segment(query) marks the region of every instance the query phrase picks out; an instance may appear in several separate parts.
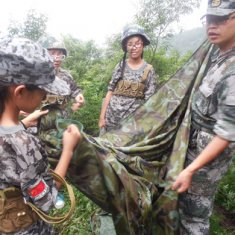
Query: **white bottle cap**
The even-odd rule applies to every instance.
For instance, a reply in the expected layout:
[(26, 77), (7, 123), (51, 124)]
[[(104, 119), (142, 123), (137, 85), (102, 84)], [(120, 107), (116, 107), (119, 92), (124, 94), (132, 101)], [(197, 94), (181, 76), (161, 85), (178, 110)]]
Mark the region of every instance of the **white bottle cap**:
[(60, 209), (64, 207), (65, 203), (65, 201), (59, 196), (58, 195), (56, 201), (54, 205), (56, 209)]

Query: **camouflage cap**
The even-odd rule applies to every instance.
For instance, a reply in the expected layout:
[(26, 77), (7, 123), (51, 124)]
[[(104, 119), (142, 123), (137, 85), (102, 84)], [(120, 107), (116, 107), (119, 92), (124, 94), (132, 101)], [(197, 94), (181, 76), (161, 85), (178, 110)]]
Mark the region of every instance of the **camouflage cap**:
[(146, 46), (150, 44), (150, 40), (148, 36), (146, 34), (144, 30), (141, 26), (134, 24), (136, 25), (131, 25), (124, 29), (121, 40), (122, 47), (123, 51), (126, 51), (126, 45), (125, 45), (128, 39), (129, 38), (133, 36), (140, 36), (142, 39), (145, 47)]
[(70, 95), (70, 90), (68, 86), (64, 81), (60, 79), (55, 77), (55, 74), (53, 62), (49, 54), (46, 49), (42, 47), (38, 44), (24, 38), (15, 38), (5, 37), (0, 39), (0, 84), (3, 85), (20, 84), (31, 85), (35, 85), (44, 90), (50, 93), (58, 95)]
[(55, 49), (56, 50), (61, 50), (64, 55), (67, 56), (67, 51), (63, 42), (59, 41), (55, 41), (57, 42), (51, 43), (53, 44), (46, 48), (49, 50)]
[(206, 15), (226, 16), (234, 12), (235, 10), (235, 0), (209, 0), (208, 2), (208, 6)]

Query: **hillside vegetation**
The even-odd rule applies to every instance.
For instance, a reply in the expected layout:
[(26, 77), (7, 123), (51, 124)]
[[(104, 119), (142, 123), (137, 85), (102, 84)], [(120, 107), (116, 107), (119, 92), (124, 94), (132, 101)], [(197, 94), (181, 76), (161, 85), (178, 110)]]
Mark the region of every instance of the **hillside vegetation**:
[[(159, 76), (159, 84), (163, 83), (171, 77), (188, 59), (194, 50), (201, 44), (205, 37), (204, 32), (202, 28), (195, 29), (174, 35), (174, 32), (169, 34), (168, 27), (172, 23), (178, 20), (180, 15), (190, 13), (193, 9), (199, 5), (200, 0), (184, 0), (180, 1), (164, 0), (142, 0), (140, 6), (140, 10), (137, 12), (133, 23), (137, 23), (141, 25), (145, 28), (151, 39), (151, 45), (147, 47), (144, 53), (144, 57), (146, 61), (152, 64), (156, 72)], [(101, 48), (96, 45), (94, 41), (82, 41), (69, 35), (63, 35), (64, 42), (69, 53), (68, 57), (65, 61), (63, 67), (69, 70), (78, 85), (82, 87), (86, 101), (86, 105), (78, 111), (73, 114), (72, 118), (76, 119), (83, 123), (85, 132), (94, 136), (98, 136), (98, 120), (101, 107), (102, 101), (107, 91), (107, 86), (115, 66), (122, 58), (123, 54), (120, 44), (121, 37), (121, 33), (111, 36), (107, 40), (105, 48)], [(234, 182), (235, 164), (233, 164), (230, 170), (221, 183), (216, 199), (217, 210), (214, 214), (211, 221), (212, 225), (211, 235), (228, 235), (235, 234), (234, 226), (235, 200), (235, 186)], [(92, 202), (76, 189), (75, 189), (77, 201), (76, 210), (72, 220), (56, 228), (63, 235), (85, 235), (91, 234), (89, 223), (90, 217), (96, 207)], [(19, 22), (9, 25), (9, 35), (16, 35), (26, 37), (35, 41), (39, 41), (46, 47), (50, 42), (54, 40), (46, 31), (47, 17), (41, 14), (36, 14), (33, 9), (27, 16), (25, 22)]]

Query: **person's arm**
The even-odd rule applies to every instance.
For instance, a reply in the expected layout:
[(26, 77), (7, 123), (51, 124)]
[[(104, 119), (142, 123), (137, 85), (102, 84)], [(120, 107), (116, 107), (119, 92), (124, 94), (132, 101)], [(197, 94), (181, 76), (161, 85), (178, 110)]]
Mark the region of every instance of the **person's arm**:
[(113, 91), (115, 90), (117, 82), (119, 81), (121, 74), (121, 67), (120, 63), (118, 63), (115, 68), (113, 72), (112, 77), (110, 81), (107, 89), (108, 91), (104, 100), (102, 104), (99, 120), (98, 124), (99, 126), (99, 128), (105, 127), (106, 123), (105, 122), (105, 117), (107, 108), (110, 102), (110, 100), (113, 95)]
[(156, 92), (157, 86), (158, 76), (155, 72), (153, 68), (149, 71), (147, 81), (146, 80), (145, 96), (145, 100), (148, 100), (150, 96), (151, 96)]
[(174, 183), (173, 182), (172, 188), (173, 190), (177, 190), (178, 194), (184, 192), (190, 187), (192, 179), (194, 173), (208, 163), (214, 159), (222, 152), (223, 152), (230, 142), (218, 136), (215, 136), (212, 140), (206, 147), (193, 162), (184, 169), (179, 175)]
[(75, 98), (75, 102), (72, 104), (71, 109), (74, 111), (76, 111), (85, 104), (85, 100), (83, 94), (82, 93), (78, 94)]
[(48, 112), (48, 110), (35, 110), (34, 112), (29, 114), (21, 111), (20, 114), (20, 116), (24, 116), (25, 118), (24, 117), (21, 121), (25, 127), (26, 128), (34, 126), (36, 126), (38, 122), (38, 119), (42, 116), (47, 114)]
[(73, 99), (73, 102), (71, 106), (72, 111), (76, 111), (85, 104), (85, 100), (83, 94), (82, 95), (82, 90), (75, 81), (72, 76), (67, 70), (61, 69), (60, 72), (59, 77), (60, 77), (69, 85), (70, 89), (70, 98)]
[(101, 128), (105, 126), (105, 116), (107, 108), (109, 104), (111, 98), (113, 94), (113, 92), (112, 91), (108, 91), (105, 98), (103, 103), (102, 105), (99, 121), (99, 127)]
[[(63, 136), (63, 147), (61, 156), (57, 165), (54, 171), (62, 177), (64, 178), (67, 172), (68, 167), (72, 158), (74, 149), (81, 138), (80, 132), (76, 126), (72, 124), (68, 126), (68, 128), (64, 131)], [(56, 182), (58, 188), (60, 187), (60, 183)]]

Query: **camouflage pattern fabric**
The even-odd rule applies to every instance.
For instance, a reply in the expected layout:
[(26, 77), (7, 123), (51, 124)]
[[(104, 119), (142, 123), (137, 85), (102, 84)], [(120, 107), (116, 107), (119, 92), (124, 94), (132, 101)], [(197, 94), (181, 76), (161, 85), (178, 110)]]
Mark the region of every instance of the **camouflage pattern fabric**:
[[(54, 181), (48, 171), (48, 162), (47, 155), (38, 138), (30, 134), (24, 129), (23, 125), (20, 124), (15, 126), (0, 126), (0, 189), (5, 189), (14, 186), (20, 188), (26, 200), (31, 202), (36, 206), (45, 212), (48, 212), (55, 202), (57, 194), (57, 189)], [(53, 63), (50, 56), (45, 48), (43, 48), (38, 44), (23, 38), (5, 37), (0, 39), (0, 88), (15, 84), (35, 85), (48, 92), (59, 95), (67, 95), (68, 88), (62, 80), (57, 80), (55, 76)], [(20, 235), (53, 234), (53, 230), (50, 225), (39, 220), (25, 230), (14, 234)], [(24, 223), (24, 219), (16, 219), (16, 223)], [(15, 210), (14, 205), (12, 209)]]
[(49, 113), (41, 118), (39, 121), (38, 126), (38, 132), (37, 134), (39, 138), (42, 142), (44, 144), (45, 150), (50, 158), (58, 158), (58, 160), (60, 156), (62, 151), (61, 146), (61, 136), (59, 136), (58, 131), (56, 124), (56, 120), (63, 117), (63, 113), (61, 109), (60, 108), (60, 104), (56, 103), (55, 104), (51, 104), (43, 106), (43, 109), (48, 109)]
[(60, 68), (56, 70), (56, 76), (60, 79), (64, 81), (69, 86), (70, 92), (70, 96), (69, 94), (70, 99), (74, 98), (83, 91), (82, 90), (79, 86), (78, 88), (78, 86), (69, 72), (63, 69)]
[(220, 180), (227, 171), (231, 163), (235, 148), (235, 105), (234, 94), (235, 86), (234, 82), (235, 76), (235, 47), (219, 55), (219, 50), (213, 57), (212, 64), (201, 85), (194, 95), (192, 107), (192, 126), (190, 136), (190, 142), (186, 158), (186, 166), (190, 164), (203, 150), (209, 143), (216, 134), (224, 139), (231, 141), (228, 147), (215, 159), (199, 170), (194, 174), (191, 186), (187, 192), (180, 196), (179, 204), (179, 208), (181, 220), (181, 229), (180, 234), (205, 235), (209, 234), (209, 218), (212, 213), (214, 197)]
[[(37, 207), (46, 212), (53, 206), (57, 195), (57, 189), (54, 181), (48, 171), (48, 162), (46, 153), (36, 137), (27, 132), (22, 125), (11, 127), (0, 127), (0, 165), (1, 169), (0, 176), (0, 189), (4, 189), (13, 186), (21, 188), (23, 194), (26, 200), (34, 203)], [(37, 221), (28, 228), (17, 233), (17, 235), (54, 234), (51, 226), (42, 221)], [(37, 197), (33, 198), (29, 193), (29, 189), (38, 183), (39, 181), (45, 185), (45, 190)]]
[(47, 52), (45, 48), (43, 48), (38, 44), (32, 42), (32, 41), (22, 38), (17, 38), (5, 37), (0, 39), (0, 56), (5, 60), (1, 60), (0, 66), (1, 72), (1, 77), (0, 81), (5, 83), (10, 82), (17, 84), (22, 84), (22, 82), (27, 84), (42, 85), (52, 83), (55, 78), (54, 66), (49, 54)]
[(41, 234), (50, 235), (55, 235), (57, 234), (54, 229), (51, 225), (47, 224), (43, 221), (41, 220), (39, 220), (25, 230), (20, 231), (13, 233), (2, 233), (1, 231), (1, 235), (43, 235)]
[(206, 41), (193, 55), (186, 65), (184, 66), (142, 106), (126, 119), (122, 121), (120, 129), (110, 131), (98, 138), (94, 138), (82, 132), (82, 139), (75, 152), (69, 170), (70, 177), (74, 185), (104, 210), (111, 213), (113, 218), (115, 228), (117, 234), (129, 234), (134, 235), (141, 234), (172, 235), (178, 233), (179, 225), (179, 216), (177, 208), (178, 194), (169, 188), (183, 167), (188, 144), (190, 121), (191, 94), (199, 85), (207, 67), (210, 53), (210, 44)]
[(218, 56), (219, 51), (216, 52), (212, 59), (212, 65), (204, 79), (202, 84), (194, 96), (193, 100), (194, 100), (192, 107), (193, 112), (192, 113), (194, 122), (197, 126), (201, 126), (208, 130), (212, 131), (218, 135), (223, 138), (231, 141), (235, 141), (235, 123), (234, 119), (235, 113), (235, 105), (234, 94), (235, 86), (234, 82), (235, 74), (235, 47), (224, 53)]
[(125, 28), (122, 34), (121, 41), (121, 43), (123, 51), (127, 51), (126, 45), (127, 39), (133, 36), (140, 36), (142, 39), (145, 47), (146, 46), (150, 44), (150, 40), (148, 36), (145, 32), (143, 28), (140, 26), (136, 24), (132, 25), (130, 25)]
[(207, 14), (210, 15), (225, 16), (231, 14), (235, 9), (235, 1), (233, 0), (209, 0), (208, 3)]
[[(212, 213), (215, 194), (219, 183), (221, 179), (227, 171), (232, 161), (232, 149), (234, 149), (234, 144), (230, 144), (230, 146), (214, 160), (199, 170), (194, 174), (191, 186), (187, 192), (180, 195), (179, 200), (180, 226), (180, 235), (186, 235), (190, 234), (194, 235), (209, 235), (209, 230), (210, 224), (209, 219)], [(190, 143), (187, 155), (186, 160), (185, 166), (188, 166), (202, 151), (212, 139), (215, 135), (204, 131), (192, 129), (191, 132)]]
[[(48, 109), (49, 113), (41, 118), (36, 132), (38, 136), (44, 144), (47, 152), (48, 156), (50, 156), (50, 160), (54, 160), (51, 158), (59, 158), (61, 154), (61, 137), (58, 131), (57, 125), (56, 124), (58, 119), (66, 119), (63, 123), (71, 123), (70, 116), (72, 111), (70, 108), (72, 98), (73, 99), (82, 91), (76, 84), (71, 75), (65, 70), (59, 68), (56, 72), (57, 79), (66, 83), (67, 87), (69, 87), (69, 95), (65, 96), (59, 96), (51, 94), (47, 94), (47, 99), (43, 103), (41, 109)], [(78, 123), (79, 127), (80, 127), (81, 123)]]
[(53, 94), (60, 95), (69, 95), (69, 88), (65, 82), (59, 79), (55, 76), (54, 66), (50, 56), (46, 49), (35, 43), (29, 40), (24, 38), (19, 38), (5, 37), (0, 39), (0, 59), (1, 57), (0, 66), (0, 85), (19, 84), (35, 85), (44, 90)]
[(83, 130), (83, 126), (80, 122), (64, 117), (67, 117), (66, 113), (64, 109), (62, 109), (61, 105), (57, 103), (53, 103), (55, 104), (50, 104), (43, 106), (43, 109), (48, 109), (49, 113), (41, 118), (39, 122), (38, 131), (38, 136), (44, 145), (46, 151), (49, 157), (51, 164), (53, 164), (54, 160), (58, 159), (59, 159), (60, 156), (62, 151), (62, 138), (63, 132), (67, 127), (70, 124), (76, 124), (81, 131)]
[[(145, 82), (144, 98), (129, 97), (121, 95), (113, 95), (110, 100), (105, 116), (105, 122), (106, 124), (105, 129), (106, 131), (118, 126), (123, 118), (124, 119), (132, 113), (148, 99), (148, 98), (155, 93), (157, 87), (156, 82), (157, 82), (156, 75), (154, 69), (151, 69)], [(144, 64), (141, 68), (137, 70), (133, 70), (126, 64), (123, 81), (124, 80), (136, 82), (141, 82), (142, 76), (147, 65), (145, 61)], [(108, 87), (108, 91), (114, 91), (116, 87), (117, 83), (120, 79), (121, 73), (121, 66), (119, 63), (116, 67), (111, 80)]]

